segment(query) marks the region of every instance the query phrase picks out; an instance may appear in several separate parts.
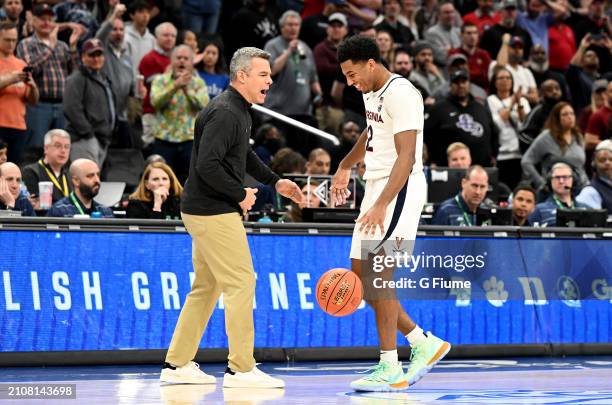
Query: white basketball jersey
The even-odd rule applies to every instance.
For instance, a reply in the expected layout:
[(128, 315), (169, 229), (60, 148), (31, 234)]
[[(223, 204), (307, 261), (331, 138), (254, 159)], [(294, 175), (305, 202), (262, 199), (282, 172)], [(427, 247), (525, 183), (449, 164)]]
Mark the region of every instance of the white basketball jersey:
[(371, 92), (363, 95), (367, 122), (367, 136), (365, 160), (366, 168), (364, 179), (376, 179), (390, 176), (392, 168), (398, 156), (395, 146), (394, 137), (399, 132), (411, 130), (415, 130), (417, 134), (415, 154), (415, 162), (412, 170), (412, 174), (423, 171), (422, 159), (424, 114), (423, 100), (419, 91), (406, 79), (398, 75), (392, 75), (382, 88), (375, 92)]

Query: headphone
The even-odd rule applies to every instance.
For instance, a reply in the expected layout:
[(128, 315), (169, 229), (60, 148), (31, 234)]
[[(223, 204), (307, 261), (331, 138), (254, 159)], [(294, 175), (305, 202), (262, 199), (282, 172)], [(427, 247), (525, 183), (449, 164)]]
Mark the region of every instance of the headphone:
[(548, 193), (552, 193), (552, 182), (553, 172), (557, 169), (561, 168), (565, 168), (571, 170), (572, 176), (572, 186), (569, 188), (573, 196), (576, 190), (579, 190), (578, 186), (581, 180), (577, 172), (574, 167), (570, 164), (566, 162), (561, 160), (553, 164), (547, 174), (546, 179), (545, 191)]

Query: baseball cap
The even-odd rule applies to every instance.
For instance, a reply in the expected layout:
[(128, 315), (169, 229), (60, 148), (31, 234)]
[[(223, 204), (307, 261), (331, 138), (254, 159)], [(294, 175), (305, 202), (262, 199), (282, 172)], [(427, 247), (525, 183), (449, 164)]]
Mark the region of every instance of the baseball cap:
[(521, 49), (524, 45), (522, 38), (519, 36), (513, 36), (510, 40), (509, 45), (512, 47), (521, 47)]
[(459, 69), (455, 71), (453, 71), (450, 75), (450, 79), (451, 83), (461, 80), (469, 80), (469, 72), (463, 69)]
[(597, 79), (599, 80), (595, 80), (592, 86), (592, 92), (596, 92), (598, 91), (607, 89), (607, 87), (609, 83), (606, 79)]
[(594, 151), (607, 150), (611, 152), (612, 152), (612, 140), (608, 139), (607, 139), (598, 143)]
[(39, 17), (46, 14), (48, 15), (55, 16), (55, 14), (52, 8), (47, 4), (42, 4), (36, 5), (33, 9), (33, 15)]
[(502, 9), (513, 8), (518, 8), (518, 5), (516, 0), (503, 0), (501, 3), (501, 7)]
[(330, 23), (335, 22), (333, 21), (339, 22), (345, 26), (348, 26), (348, 22), (346, 17), (344, 14), (337, 12), (338, 13), (334, 13), (329, 16), (328, 21)]
[(94, 38), (87, 40), (83, 45), (82, 49), (82, 53), (89, 55), (97, 51), (99, 51), (104, 52), (104, 48), (102, 43), (99, 39), (95, 38)]
[(461, 53), (457, 53), (449, 56), (448, 61), (448, 66), (452, 66), (458, 63), (459, 62), (466, 63), (467, 65), (468, 61), (465, 55)]

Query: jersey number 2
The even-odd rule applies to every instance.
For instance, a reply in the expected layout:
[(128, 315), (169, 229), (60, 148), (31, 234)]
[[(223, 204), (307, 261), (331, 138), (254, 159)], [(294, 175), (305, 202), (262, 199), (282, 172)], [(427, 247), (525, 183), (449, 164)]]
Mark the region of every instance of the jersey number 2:
[(367, 136), (366, 147), (366, 151), (373, 152), (373, 147), (369, 145), (372, 140), (373, 136), (373, 131), (372, 126), (368, 126), (367, 129)]

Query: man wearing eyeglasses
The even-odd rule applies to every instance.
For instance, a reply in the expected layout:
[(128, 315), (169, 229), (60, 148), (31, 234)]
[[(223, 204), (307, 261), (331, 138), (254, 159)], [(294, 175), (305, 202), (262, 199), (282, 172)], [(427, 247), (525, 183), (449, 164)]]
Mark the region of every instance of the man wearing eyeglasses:
[(549, 186), (552, 193), (544, 202), (537, 204), (535, 209), (529, 217), (528, 220), (531, 225), (544, 227), (549, 226), (556, 226), (556, 213), (559, 208), (567, 209), (588, 208), (585, 204), (575, 201), (572, 194), (573, 184), (573, 171), (571, 166), (565, 163), (560, 162), (553, 165), (551, 169), (549, 179), (550, 181)]
[[(67, 163), (69, 158), (71, 146), (70, 135), (65, 131), (61, 129), (54, 129), (47, 132), (44, 137), (44, 156), (36, 162), (24, 167), (22, 171), (22, 179), (32, 197), (39, 195), (39, 182), (50, 182), (53, 184), (52, 203), (68, 196), (73, 189), (68, 172)], [(38, 204), (37, 198), (33, 198), (34, 205), (36, 209)]]

